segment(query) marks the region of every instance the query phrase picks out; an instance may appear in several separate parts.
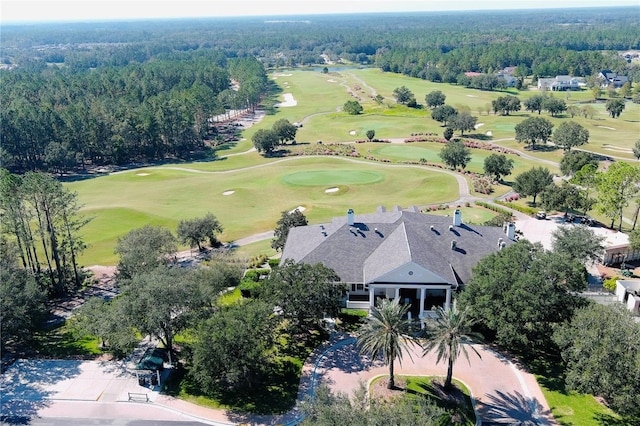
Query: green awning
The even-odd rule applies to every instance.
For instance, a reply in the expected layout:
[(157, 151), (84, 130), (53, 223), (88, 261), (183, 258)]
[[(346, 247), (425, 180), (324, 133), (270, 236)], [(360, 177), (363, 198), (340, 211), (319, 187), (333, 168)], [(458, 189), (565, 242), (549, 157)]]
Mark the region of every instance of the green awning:
[(163, 364), (167, 356), (166, 351), (163, 349), (154, 348), (146, 351), (140, 362), (136, 365), (136, 370), (150, 370), (154, 371), (163, 369)]

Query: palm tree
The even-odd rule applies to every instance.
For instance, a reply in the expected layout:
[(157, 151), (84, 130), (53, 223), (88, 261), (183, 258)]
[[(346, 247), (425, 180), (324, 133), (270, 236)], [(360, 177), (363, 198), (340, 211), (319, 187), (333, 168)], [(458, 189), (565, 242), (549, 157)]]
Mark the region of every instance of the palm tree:
[(395, 385), (394, 378), (394, 362), (396, 358), (401, 362), (403, 351), (407, 350), (411, 344), (417, 343), (411, 334), (410, 323), (406, 318), (410, 305), (399, 305), (397, 301), (385, 299), (376, 307), (372, 308), (370, 316), (360, 330), (357, 343), (361, 354), (367, 354), (376, 359), (382, 353), (384, 363), (389, 366), (389, 378), (388, 389), (393, 389)]
[[(466, 347), (470, 342), (471, 338), (482, 338), (481, 334), (470, 331), (475, 321), (467, 316), (468, 308), (460, 312), (455, 302), (450, 309), (445, 309), (441, 307), (436, 308), (437, 319), (431, 321), (427, 320), (425, 332), (426, 341), (423, 345), (423, 356), (426, 356), (432, 349), (437, 348), (437, 363), (444, 359), (448, 360), (448, 367), (447, 376), (445, 382), (445, 388), (450, 388), (452, 380), (453, 366), (461, 352), (470, 364), (470, 361)], [(469, 345), (474, 352), (481, 358), (480, 354), (474, 347)]]

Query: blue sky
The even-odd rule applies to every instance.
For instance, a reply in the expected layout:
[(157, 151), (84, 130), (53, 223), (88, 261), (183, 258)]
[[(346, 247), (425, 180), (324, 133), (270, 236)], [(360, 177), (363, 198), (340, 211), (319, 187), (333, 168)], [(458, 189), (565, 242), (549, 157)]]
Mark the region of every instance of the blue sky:
[(127, 19), (197, 17), (268, 15), (283, 15), (369, 12), (467, 10), (553, 8), (619, 6), (637, 6), (640, 13), (640, 0), (612, 0), (605, 3), (600, 0), (541, 0), (529, 1), (459, 0), (449, 1), (433, 0), (2, 0), (0, 11), (0, 21), (4, 23), (26, 21), (83, 21)]

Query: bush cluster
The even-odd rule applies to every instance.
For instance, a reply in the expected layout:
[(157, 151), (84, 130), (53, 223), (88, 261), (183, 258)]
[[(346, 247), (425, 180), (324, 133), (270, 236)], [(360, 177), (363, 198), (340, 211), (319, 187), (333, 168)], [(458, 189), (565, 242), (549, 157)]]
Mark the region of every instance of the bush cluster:
[(306, 147), (301, 151), (294, 153), (289, 155), (335, 155), (342, 156), (359, 157), (360, 155), (355, 149), (352, 145), (340, 144), (326, 144), (314, 145)]
[(492, 180), (490, 177), (483, 175), (472, 175), (472, 183), (474, 191), (480, 193), (487, 195), (493, 192)]
[(490, 203), (482, 201), (475, 201), (475, 204), (479, 206), (483, 207), (487, 209), (498, 213), (508, 215), (506, 214), (511, 214), (511, 212), (507, 210)]
[[(466, 147), (476, 149), (481, 149), (506, 154), (520, 155), (517, 151), (495, 145), (485, 142), (473, 139), (459, 138), (455, 138), (451, 140), (453, 141), (461, 140)], [(425, 135), (417, 134), (412, 134), (412, 137), (405, 139), (404, 143), (419, 142), (430, 142), (443, 143), (445, 144), (449, 142), (445, 138), (435, 135), (426, 133)]]
[(258, 268), (267, 262), (268, 258), (269, 257), (265, 254), (260, 254), (249, 259), (248, 266), (250, 268)]
[(524, 206), (511, 202), (496, 200), (495, 202), (498, 204), (503, 205), (519, 212), (530, 215), (535, 215), (538, 211), (538, 209), (532, 207)]

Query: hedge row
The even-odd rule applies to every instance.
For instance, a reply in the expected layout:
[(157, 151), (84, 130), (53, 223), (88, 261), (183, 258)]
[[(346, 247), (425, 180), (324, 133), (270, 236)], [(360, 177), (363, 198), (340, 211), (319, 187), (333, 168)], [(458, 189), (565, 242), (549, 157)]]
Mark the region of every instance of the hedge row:
[(510, 211), (497, 206), (491, 203), (486, 202), (482, 201), (475, 201), (475, 204), (479, 206), (483, 207), (500, 214), (511, 214), (511, 212)]
[(519, 211), (519, 212), (533, 216), (537, 213), (538, 209), (532, 207), (524, 206), (515, 203), (502, 201), (498, 200), (495, 200), (495, 203), (511, 208), (511, 209)]
[[(466, 147), (476, 149), (480, 149), (492, 151), (507, 154), (520, 155), (517, 151), (495, 145), (485, 142), (473, 139), (458, 138), (454, 138), (453, 141), (461, 140)], [(428, 135), (422, 136), (415, 136), (405, 139), (404, 143), (419, 142), (433, 142), (445, 144), (449, 142), (445, 139), (446, 138)]]

